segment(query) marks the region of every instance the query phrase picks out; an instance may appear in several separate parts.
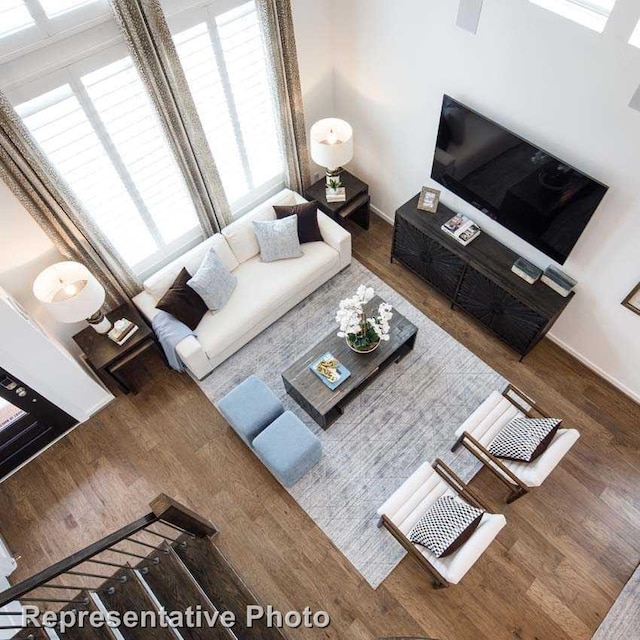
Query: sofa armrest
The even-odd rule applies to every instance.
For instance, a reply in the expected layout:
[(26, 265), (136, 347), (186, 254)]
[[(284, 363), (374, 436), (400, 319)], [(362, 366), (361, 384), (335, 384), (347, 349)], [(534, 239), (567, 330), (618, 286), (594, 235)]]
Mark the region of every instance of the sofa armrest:
[(200, 380), (204, 378), (212, 369), (208, 359), (198, 339), (193, 334), (182, 340), (176, 347), (176, 351), (182, 361), (195, 377)]
[(156, 305), (156, 299), (146, 291), (143, 290), (141, 293), (132, 298), (133, 303), (150, 323), (158, 312)]
[(340, 256), (340, 268), (344, 270), (351, 262), (351, 256), (352, 252), (351, 243), (351, 234), (321, 211), (318, 211), (318, 220), (319, 226), (324, 242), (336, 250)]

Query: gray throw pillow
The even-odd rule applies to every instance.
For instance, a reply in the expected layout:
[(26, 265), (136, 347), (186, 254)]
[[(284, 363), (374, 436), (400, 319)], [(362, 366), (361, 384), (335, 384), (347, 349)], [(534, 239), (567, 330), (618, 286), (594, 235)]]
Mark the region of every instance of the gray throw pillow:
[(303, 255), (298, 236), (298, 221), (297, 216), (293, 215), (279, 220), (265, 221), (253, 221), (253, 226), (260, 248), (260, 254), (263, 262), (270, 262), (279, 260), (299, 257)]
[(205, 256), (197, 272), (186, 284), (199, 295), (210, 310), (216, 311), (221, 309), (227, 302), (234, 290), (237, 284), (237, 278), (224, 265), (212, 247)]

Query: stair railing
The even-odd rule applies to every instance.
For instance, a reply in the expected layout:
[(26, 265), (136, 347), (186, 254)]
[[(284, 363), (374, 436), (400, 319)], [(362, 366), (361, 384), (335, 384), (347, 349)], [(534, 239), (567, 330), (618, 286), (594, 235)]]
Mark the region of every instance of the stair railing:
[[(98, 588), (85, 585), (51, 584), (54, 579), (68, 576), (102, 582), (112, 579), (111, 575), (98, 574), (95, 568), (86, 568), (79, 566), (86, 563), (114, 569), (129, 569), (131, 565), (122, 562), (97, 558), (101, 554), (108, 553), (127, 558), (147, 559), (147, 556), (116, 547), (129, 543), (148, 550), (147, 555), (154, 551), (164, 551), (164, 543), (169, 542), (178, 543), (178, 537), (186, 535), (192, 538), (212, 538), (218, 531), (215, 525), (188, 508), (162, 493), (150, 503), (151, 512), (36, 574), (0, 593), (0, 609), (18, 601), (22, 603), (35, 603), (59, 605), (76, 605), (85, 606), (89, 604), (89, 600), (75, 596), (70, 598), (44, 595), (33, 598), (32, 592), (41, 589), (61, 590), (75, 592), (93, 592)], [(0, 630), (15, 630), (16, 634), (25, 626), (15, 624), (3, 625), (3, 620), (22, 617), (22, 610), (17, 611), (0, 611)], [(135, 534), (147, 534), (162, 541), (156, 545), (134, 538)], [(151, 528), (155, 524), (177, 532), (176, 538)]]

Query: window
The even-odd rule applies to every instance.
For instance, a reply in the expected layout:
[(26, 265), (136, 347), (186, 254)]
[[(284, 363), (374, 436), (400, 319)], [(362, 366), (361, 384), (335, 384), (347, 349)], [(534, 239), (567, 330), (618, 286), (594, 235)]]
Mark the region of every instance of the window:
[(284, 166), (276, 116), (276, 110), (267, 64), (267, 55), (260, 31), (255, 4), (252, 0), (216, 16), (212, 5), (200, 10), (187, 12), (169, 21), (179, 57), (233, 212), (239, 215), (257, 200), (277, 191), (284, 186)]
[(616, 0), (529, 0), (533, 3), (598, 32), (603, 32), (614, 6)]
[(97, 19), (108, 19), (109, 11), (105, 0), (0, 0), (0, 57), (14, 57), (27, 49), (32, 49), (47, 43), (54, 37), (82, 26)]
[(54, 87), (15, 107), (44, 152), (69, 185), (93, 222), (106, 237), (125, 262), (142, 277), (201, 239), (200, 225), (190, 196), (142, 83), (129, 57), (120, 57), (106, 64), (102, 55), (98, 64), (86, 61), (48, 79), (48, 84)]
[(640, 48), (640, 21), (639, 21), (635, 28), (635, 29), (629, 41), (629, 44)]

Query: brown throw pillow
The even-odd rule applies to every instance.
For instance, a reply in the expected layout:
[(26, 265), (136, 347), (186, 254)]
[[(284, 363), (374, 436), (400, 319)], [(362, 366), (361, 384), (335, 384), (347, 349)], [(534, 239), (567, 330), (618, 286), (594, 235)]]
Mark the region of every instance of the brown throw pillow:
[(192, 331), (195, 329), (208, 309), (206, 305), (202, 299), (192, 288), (187, 285), (187, 281), (191, 279), (191, 275), (184, 267), (178, 276), (166, 293), (157, 304), (156, 307), (169, 313), (189, 327)]
[(317, 209), (318, 205), (316, 201), (290, 206), (273, 206), (274, 210), (278, 219), (281, 219), (293, 215), (298, 215), (298, 237), (300, 243), (306, 243), (319, 241), (323, 241), (318, 222)]

